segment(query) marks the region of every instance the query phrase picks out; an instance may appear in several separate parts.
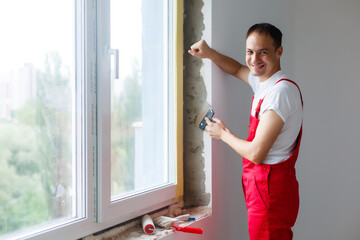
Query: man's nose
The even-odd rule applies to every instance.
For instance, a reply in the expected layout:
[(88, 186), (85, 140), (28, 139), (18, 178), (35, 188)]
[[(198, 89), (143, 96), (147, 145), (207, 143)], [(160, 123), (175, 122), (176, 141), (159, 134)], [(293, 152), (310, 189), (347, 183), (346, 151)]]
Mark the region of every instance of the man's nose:
[(258, 53), (254, 53), (252, 57), (253, 59), (252, 58), (253, 62), (253, 63), (257, 63), (258, 62), (260, 58)]

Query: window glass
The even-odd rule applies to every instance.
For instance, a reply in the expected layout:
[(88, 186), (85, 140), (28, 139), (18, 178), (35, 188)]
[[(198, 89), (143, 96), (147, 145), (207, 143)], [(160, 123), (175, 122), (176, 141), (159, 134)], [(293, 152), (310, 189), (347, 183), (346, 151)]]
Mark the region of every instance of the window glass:
[(111, 89), (111, 194), (113, 199), (160, 186), (169, 182), (168, 138), (168, 119), (169, 115), (168, 106), (169, 99), (168, 92), (169, 88), (168, 67), (168, 43), (169, 39), (168, 28), (168, 7), (166, 1), (150, 0), (111, 0), (111, 49), (119, 49), (119, 80), (112, 76)]
[(12, 0), (10, 1), (0, 1), (0, 27), (1, 33), (0, 56), (0, 194), (0, 236), (15, 231), (51, 223), (57, 223), (78, 217), (77, 201), (76, 176), (76, 136), (77, 128), (75, 114), (75, 11), (75, 4), (73, 0)]

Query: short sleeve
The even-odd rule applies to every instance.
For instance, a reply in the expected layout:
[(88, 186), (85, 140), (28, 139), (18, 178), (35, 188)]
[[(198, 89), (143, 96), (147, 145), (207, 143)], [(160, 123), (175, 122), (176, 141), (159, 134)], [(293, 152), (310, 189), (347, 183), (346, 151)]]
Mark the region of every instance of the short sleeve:
[(254, 76), (250, 73), (252, 72), (249, 72), (248, 78), (248, 82), (250, 86), (254, 93), (256, 90), (256, 85)]
[(278, 86), (274, 86), (272, 90), (266, 95), (263, 103), (261, 109), (261, 115), (264, 111), (268, 110), (272, 110), (276, 112), (282, 119), (285, 123), (289, 117), (295, 113), (297, 105), (296, 102), (294, 95), (288, 85), (282, 84), (278, 84)]

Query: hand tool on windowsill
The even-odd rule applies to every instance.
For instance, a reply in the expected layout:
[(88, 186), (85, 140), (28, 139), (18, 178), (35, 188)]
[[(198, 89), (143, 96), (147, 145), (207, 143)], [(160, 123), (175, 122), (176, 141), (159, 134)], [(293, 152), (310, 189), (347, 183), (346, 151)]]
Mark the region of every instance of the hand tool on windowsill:
[(202, 130), (204, 130), (207, 124), (205, 118), (206, 117), (208, 117), (210, 121), (214, 122), (212, 118), (214, 116), (214, 112), (210, 105), (206, 102), (205, 102), (199, 109), (194, 121), (195, 125), (199, 127)]
[(202, 228), (184, 227), (175, 225), (174, 223), (178, 224), (179, 219), (173, 218), (166, 218), (162, 217), (161, 222), (157, 221), (157, 225), (158, 223), (160, 227), (166, 227), (164, 228), (155, 228), (155, 225), (153, 221), (149, 215), (144, 215), (142, 219), (142, 226), (145, 233), (149, 234), (153, 234), (156, 232), (154, 231), (172, 230), (173, 232), (178, 231), (180, 231), (190, 233), (200, 234), (204, 233)]

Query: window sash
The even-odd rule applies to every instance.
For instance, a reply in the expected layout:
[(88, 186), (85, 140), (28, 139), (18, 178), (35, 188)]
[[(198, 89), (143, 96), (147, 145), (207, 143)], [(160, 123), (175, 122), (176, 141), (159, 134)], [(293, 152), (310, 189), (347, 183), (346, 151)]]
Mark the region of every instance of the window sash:
[(75, 237), (82, 237), (84, 232), (91, 232), (84, 230), (86, 228), (93, 229), (93, 221), (90, 216), (87, 202), (91, 202), (93, 196), (85, 189), (89, 185), (91, 177), (87, 179), (86, 168), (92, 167), (85, 163), (86, 155), (85, 149), (89, 148), (84, 145), (85, 141), (86, 131), (84, 128), (85, 125), (89, 126), (84, 115), (86, 105), (84, 95), (82, 91), (85, 85), (84, 81), (86, 77), (84, 72), (85, 66), (84, 60), (86, 56), (83, 42), (85, 41), (85, 21), (95, 18), (90, 14), (86, 15), (85, 4), (85, 0), (74, 0), (75, 12), (75, 36), (76, 40), (75, 55), (75, 76), (76, 80), (75, 93), (72, 97), (75, 103), (72, 110), (74, 114), (72, 118), (73, 125), (72, 130), (75, 134), (73, 149), (73, 158), (75, 159), (72, 168), (73, 183), (76, 189), (73, 190), (77, 197), (73, 199), (73, 203), (76, 207), (73, 213), (74, 217), (63, 221), (57, 221), (54, 223), (47, 223), (11, 233), (6, 235), (0, 236), (0, 238), (11, 239), (71, 239)]
[[(175, 184), (164, 184), (153, 190), (139, 193), (134, 196), (129, 196), (117, 200), (111, 199), (111, 137), (111, 101), (110, 97), (111, 89), (111, 74), (110, 70), (111, 62), (108, 52), (110, 48), (110, 1), (102, 1), (98, 8), (97, 16), (98, 28), (98, 40), (97, 44), (98, 54), (98, 79), (101, 79), (98, 85), (99, 89), (98, 94), (98, 121), (99, 127), (98, 131), (99, 135), (98, 144), (98, 190), (97, 222), (111, 222), (115, 223), (120, 221), (125, 221), (138, 216), (165, 206), (172, 203), (176, 195), (176, 188)], [(174, 138), (176, 132), (172, 131), (169, 137)], [(170, 162), (175, 162), (176, 156), (173, 155)], [(172, 171), (174, 171), (175, 164), (171, 163)], [(173, 78), (173, 74), (167, 73), (168, 77)], [(172, 60), (167, 68), (172, 67)], [(171, 149), (174, 153), (174, 148), (172, 145)], [(122, 213), (117, 215), (114, 212)], [(172, 9), (172, 5), (167, 8)], [(173, 104), (174, 100), (169, 102)], [(170, 181), (174, 181), (174, 178)]]

